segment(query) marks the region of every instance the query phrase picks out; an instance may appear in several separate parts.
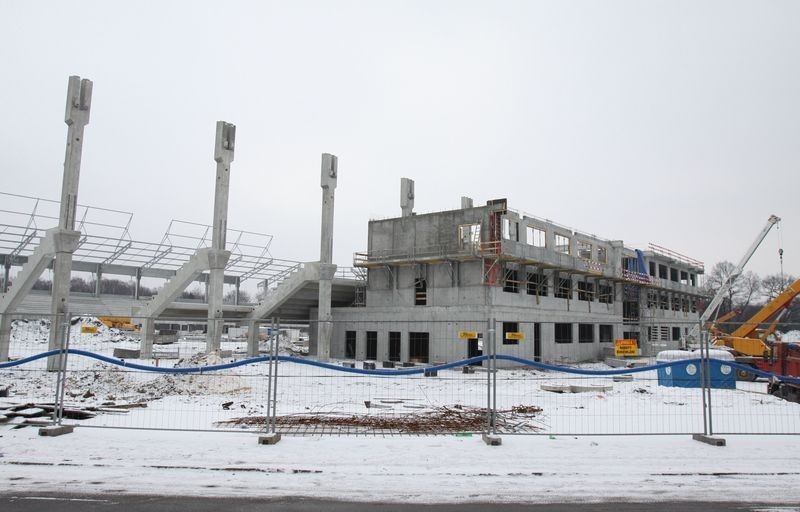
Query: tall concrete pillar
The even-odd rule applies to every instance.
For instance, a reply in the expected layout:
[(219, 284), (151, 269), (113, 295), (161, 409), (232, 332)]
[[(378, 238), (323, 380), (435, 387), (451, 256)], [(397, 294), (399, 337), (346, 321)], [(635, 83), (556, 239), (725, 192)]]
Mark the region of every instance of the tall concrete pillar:
[(407, 217), (413, 215), (414, 201), (414, 181), (408, 178), (401, 178), (401, 203), (402, 217)]
[(229, 258), (230, 254), (226, 249), (226, 242), (229, 192), (230, 182), (230, 164), (234, 160), (235, 138), (235, 125), (218, 120), (216, 127), (216, 133), (214, 159), (217, 164), (212, 239), (212, 250), (209, 254), (210, 271), (207, 286), (208, 318), (207, 347), (208, 352), (220, 349), (220, 343), (223, 327), (223, 312), (222, 307), (224, 287), (224, 270)]
[[(92, 81), (72, 75), (69, 79), (65, 118), (68, 129), (59, 218), (59, 232), (70, 237), (75, 236), (75, 225), (84, 129), (89, 122), (92, 91)], [(58, 349), (60, 327), (64, 321), (64, 316), (68, 311), (68, 303), (71, 274), (73, 245), (68, 243), (59, 243), (56, 247), (56, 253), (53, 271), (53, 282), (51, 298), (51, 327), (49, 337), (49, 350)], [(52, 356), (48, 361), (48, 370), (56, 370), (57, 359)]]
[(322, 200), (321, 237), (319, 275), (318, 314), (318, 329), (317, 358), (321, 361), (329, 360), (332, 335), (331, 294), (332, 281), (337, 267), (332, 264), (333, 232), (334, 201), (338, 172), (338, 160), (336, 156), (327, 153), (322, 155), (321, 176)]

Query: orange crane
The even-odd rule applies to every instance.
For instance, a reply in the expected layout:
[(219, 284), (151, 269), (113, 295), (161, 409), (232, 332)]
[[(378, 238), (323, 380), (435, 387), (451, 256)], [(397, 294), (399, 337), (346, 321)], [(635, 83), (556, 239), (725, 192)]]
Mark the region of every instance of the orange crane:
[(719, 346), (727, 346), (740, 355), (758, 357), (768, 356), (771, 350), (769, 345), (765, 343), (766, 337), (774, 331), (776, 321), (765, 330), (759, 329), (760, 325), (779, 313), (789, 306), (794, 298), (800, 294), (800, 279), (798, 279), (733, 332), (729, 334), (722, 333), (716, 336), (713, 343)]

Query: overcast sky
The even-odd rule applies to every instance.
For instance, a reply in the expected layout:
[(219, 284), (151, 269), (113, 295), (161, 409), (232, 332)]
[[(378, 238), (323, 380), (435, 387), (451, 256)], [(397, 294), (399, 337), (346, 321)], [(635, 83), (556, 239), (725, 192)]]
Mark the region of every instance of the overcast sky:
[(211, 224), (215, 170), (213, 152), (215, 121), (224, 120), (237, 125), (236, 155), (231, 172), (229, 227), (275, 235), (271, 254), (285, 259), (319, 259), (320, 154), (327, 151), (340, 157), (336, 198), (334, 256), (336, 264), (352, 265), (352, 252), (366, 249), (368, 219), (399, 216), (400, 177), (415, 179), (417, 213), (457, 208), (462, 194), (483, 205), (487, 199), (508, 197), (510, 207), (637, 248), (653, 242), (712, 264), (723, 259), (737, 262), (772, 212), (784, 218), (780, 230), (771, 233), (748, 267), (762, 275), (780, 271), (777, 251), (782, 239), (786, 272), (800, 275), (800, 1), (727, 1), (375, 2), (168, 2), (6, 2), (0, 17), (0, 94), (4, 99), (0, 138), (2, 191), (59, 199), (66, 130), (63, 120), (67, 78), (75, 74), (95, 81), (90, 125), (86, 129), (79, 203), (134, 212), (133, 238), (158, 242), (172, 218)]

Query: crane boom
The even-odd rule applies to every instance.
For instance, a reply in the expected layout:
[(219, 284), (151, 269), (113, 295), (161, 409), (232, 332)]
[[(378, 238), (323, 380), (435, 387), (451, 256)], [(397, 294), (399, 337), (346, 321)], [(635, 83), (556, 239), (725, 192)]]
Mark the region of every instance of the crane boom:
[(781, 294), (767, 304), (747, 321), (730, 335), (732, 337), (747, 337), (751, 335), (761, 323), (765, 322), (776, 313), (789, 305), (796, 296), (800, 294), (800, 279), (798, 279), (784, 290)]
[[(761, 243), (773, 226), (781, 220), (778, 216), (771, 215), (766, 224), (746, 252), (743, 257), (733, 271), (719, 289), (707, 307), (702, 314), (700, 318), (699, 324), (704, 325), (721, 303), (735, 281), (741, 274), (745, 266)], [(699, 330), (699, 326), (694, 326), (688, 335), (691, 338), (696, 338)]]

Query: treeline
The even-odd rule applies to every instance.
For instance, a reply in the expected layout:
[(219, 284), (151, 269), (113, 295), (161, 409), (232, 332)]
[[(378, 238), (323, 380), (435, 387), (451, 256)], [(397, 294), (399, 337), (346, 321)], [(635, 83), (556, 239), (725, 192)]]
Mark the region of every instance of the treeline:
[[(134, 297), (135, 293), (135, 282), (116, 279), (101, 279), (100, 284), (100, 293), (103, 294)], [(95, 293), (95, 287), (96, 281), (86, 279), (79, 277), (73, 277), (70, 282), (70, 291), (74, 293), (85, 293), (90, 294)], [(205, 300), (205, 295), (202, 290), (194, 288), (183, 292), (179, 298), (183, 299), (200, 301)], [(52, 280), (38, 279), (33, 286), (33, 290), (52, 291)], [(156, 288), (140, 285), (139, 297), (149, 297), (157, 294), (160, 288)], [(231, 304), (235, 303), (235, 290), (229, 290), (223, 297), (223, 303)], [(239, 298), (239, 303), (249, 303), (251, 299), (250, 293), (240, 289)], [(0, 285), (2, 285), (2, 277), (0, 277)]]
[[(737, 277), (728, 291), (716, 315), (720, 316), (733, 311), (737, 312), (729, 321), (722, 325), (723, 330), (732, 330), (750, 318), (764, 306), (782, 293), (790, 285), (796, 281), (798, 277), (788, 274), (770, 274), (763, 277), (751, 271), (746, 271)], [(735, 265), (727, 260), (716, 264), (706, 276), (704, 287), (710, 297), (714, 295), (732, 274), (735, 269)], [(796, 297), (786, 309), (777, 325), (777, 329), (783, 331), (800, 329), (800, 301)]]

